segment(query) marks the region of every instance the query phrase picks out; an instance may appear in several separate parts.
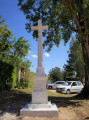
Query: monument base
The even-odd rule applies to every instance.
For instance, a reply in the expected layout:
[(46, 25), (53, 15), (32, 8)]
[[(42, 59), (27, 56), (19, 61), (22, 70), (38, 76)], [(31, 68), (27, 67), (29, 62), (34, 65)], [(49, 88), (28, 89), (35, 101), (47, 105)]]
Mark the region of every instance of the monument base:
[(30, 103), (24, 106), (20, 111), (20, 116), (24, 116), (22, 117), (27, 116), (41, 117), (58, 117), (58, 110), (55, 104), (51, 104), (51, 102), (48, 102), (48, 104), (34, 104)]

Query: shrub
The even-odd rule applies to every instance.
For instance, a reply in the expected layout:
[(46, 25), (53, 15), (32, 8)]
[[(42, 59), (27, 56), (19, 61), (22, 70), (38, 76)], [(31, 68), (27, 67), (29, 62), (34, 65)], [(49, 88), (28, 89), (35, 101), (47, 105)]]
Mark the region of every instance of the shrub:
[(20, 89), (21, 87), (22, 89), (30, 87), (30, 84), (28, 80), (24, 80), (24, 81), (20, 83), (21, 82), (17, 82), (16, 86), (15, 87)]
[(12, 72), (11, 81), (10, 79), (11, 87), (12, 88), (14, 88), (16, 84), (17, 76), (16, 72), (17, 74), (17, 69), (18, 68), (14, 67)]
[(16, 74), (16, 68), (13, 66), (9, 64), (2, 61), (0, 61), (0, 90), (9, 90), (15, 86), (16, 82), (16, 77), (17, 79)]

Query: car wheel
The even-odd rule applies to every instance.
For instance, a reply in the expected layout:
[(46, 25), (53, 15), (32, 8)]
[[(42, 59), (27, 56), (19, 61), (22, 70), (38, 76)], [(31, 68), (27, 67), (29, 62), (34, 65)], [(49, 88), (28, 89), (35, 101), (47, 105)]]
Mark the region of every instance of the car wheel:
[(52, 86), (49, 86), (48, 89), (52, 89)]
[(69, 89), (65, 92), (68, 94), (72, 93), (71, 92)]

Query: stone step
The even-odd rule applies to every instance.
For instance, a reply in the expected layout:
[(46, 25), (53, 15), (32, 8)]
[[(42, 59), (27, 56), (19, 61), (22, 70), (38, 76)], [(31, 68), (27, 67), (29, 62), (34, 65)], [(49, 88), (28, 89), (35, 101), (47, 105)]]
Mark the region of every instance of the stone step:
[(20, 111), (20, 116), (33, 116), (36, 117), (34, 116), (39, 117), (58, 117), (58, 110), (55, 104), (51, 104), (51, 102), (48, 102), (48, 104), (34, 104), (30, 103), (23, 107)]

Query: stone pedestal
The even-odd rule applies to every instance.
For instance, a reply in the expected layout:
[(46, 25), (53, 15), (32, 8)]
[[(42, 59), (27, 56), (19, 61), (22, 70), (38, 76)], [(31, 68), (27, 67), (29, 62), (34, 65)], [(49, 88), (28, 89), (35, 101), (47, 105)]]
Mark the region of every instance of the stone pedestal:
[(34, 78), (34, 89), (32, 93), (32, 101), (33, 102), (29, 103), (20, 110), (20, 115), (23, 116), (29, 116), (44, 117), (58, 117), (58, 110), (55, 104), (50, 104), (52, 103), (48, 101), (48, 96), (46, 88), (46, 83), (47, 77), (41, 77), (37, 76), (35, 77)]
[(32, 104), (47, 104), (48, 102), (48, 96), (47, 98), (48, 94), (47, 96), (46, 83), (47, 77), (40, 77), (36, 76), (35, 78), (34, 76), (34, 91), (32, 93)]

